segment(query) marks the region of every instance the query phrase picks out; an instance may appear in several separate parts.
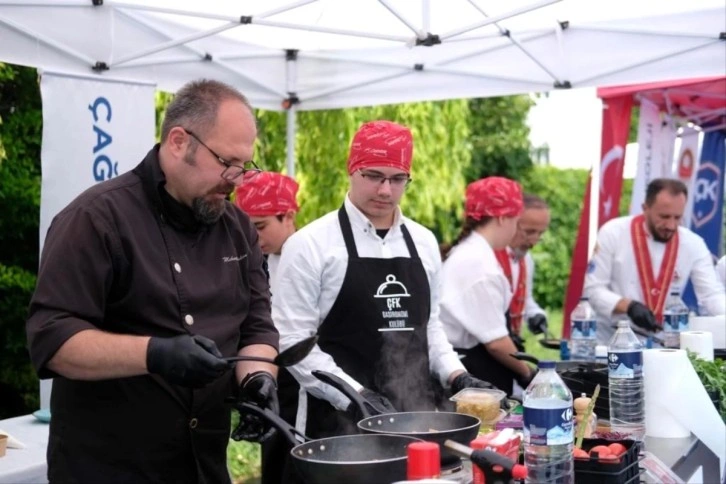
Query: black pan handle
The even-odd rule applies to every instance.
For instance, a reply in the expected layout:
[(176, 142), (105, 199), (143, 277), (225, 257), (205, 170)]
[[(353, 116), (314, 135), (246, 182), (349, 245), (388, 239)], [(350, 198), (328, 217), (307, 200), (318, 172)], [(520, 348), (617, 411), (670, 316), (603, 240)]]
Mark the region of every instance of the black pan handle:
[(266, 420), (274, 426), (288, 441), (293, 447), (310, 440), (296, 429), (272, 411), (266, 408), (262, 408), (256, 405), (249, 403), (236, 404), (236, 407), (240, 413), (249, 413), (254, 414)]
[(510, 356), (518, 360), (522, 361), (526, 361), (532, 363), (536, 365), (539, 363), (539, 360), (535, 357), (526, 353), (522, 352), (516, 352), (511, 354), (510, 355)]
[(364, 418), (372, 416), (371, 412), (367, 408), (365, 400), (359, 392), (354, 389), (351, 385), (341, 378), (334, 374), (320, 370), (313, 370), (312, 375), (322, 382), (330, 385), (340, 391), (356, 405)]

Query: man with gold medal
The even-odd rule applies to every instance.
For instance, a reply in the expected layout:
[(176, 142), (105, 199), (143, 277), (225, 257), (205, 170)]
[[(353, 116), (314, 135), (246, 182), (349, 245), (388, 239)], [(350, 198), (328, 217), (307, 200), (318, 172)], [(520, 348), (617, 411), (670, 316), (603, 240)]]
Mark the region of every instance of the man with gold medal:
[(651, 181), (648, 185), (642, 214), (617, 218), (606, 223), (599, 231), (596, 248), (588, 266), (585, 282), (584, 293), (599, 316), (598, 339), (599, 344), (607, 344), (615, 330), (613, 326), (615, 320), (627, 317), (636, 325), (648, 331), (658, 331), (662, 326), (664, 305), (669, 292), (677, 289), (682, 293), (690, 278), (700, 307), (708, 315), (726, 315), (726, 302), (724, 285), (716, 276), (709, 250), (701, 237), (680, 225), (688, 195), (686, 186), (678, 180), (661, 178)]

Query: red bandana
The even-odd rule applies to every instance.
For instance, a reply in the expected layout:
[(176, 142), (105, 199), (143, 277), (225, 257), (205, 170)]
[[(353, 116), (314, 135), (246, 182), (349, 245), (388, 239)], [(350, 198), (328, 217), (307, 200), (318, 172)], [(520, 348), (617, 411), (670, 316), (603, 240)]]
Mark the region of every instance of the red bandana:
[(245, 180), (236, 190), (236, 205), (250, 216), (267, 216), (284, 214), (291, 209), (295, 212), (299, 210), (296, 200), (298, 185), (292, 178), (275, 172), (262, 172)]
[(516, 181), (501, 177), (489, 177), (473, 182), (467, 186), (466, 192), (465, 215), (478, 221), (487, 216), (496, 217), (514, 217), (520, 215), (523, 210), (523, 199), (520, 185)]
[(645, 218), (642, 214), (633, 218), (631, 224), (631, 236), (638, 274), (645, 305), (654, 312), (659, 323), (663, 323), (663, 309), (669, 286), (673, 277), (678, 251), (679, 239), (677, 230), (667, 243), (663, 259), (656, 279), (654, 275), (651, 258), (647, 244), (648, 235), (645, 229)]
[(407, 173), (411, 171), (413, 148), (412, 134), (408, 128), (389, 121), (373, 121), (362, 125), (354, 137), (351, 146), (348, 161), (348, 173), (351, 174), (359, 169), (379, 167), (390, 167), (399, 169)]

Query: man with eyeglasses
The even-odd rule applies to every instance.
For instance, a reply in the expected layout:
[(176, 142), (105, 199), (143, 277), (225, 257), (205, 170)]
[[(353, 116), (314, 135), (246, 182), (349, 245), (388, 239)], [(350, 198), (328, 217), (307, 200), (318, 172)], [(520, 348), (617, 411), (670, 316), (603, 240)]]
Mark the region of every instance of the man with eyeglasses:
[(309, 394), (301, 400), (297, 415), (306, 417), (304, 432), (313, 439), (351, 431), (360, 416), (347, 397), (313, 377), (312, 370), (325, 370), (338, 376), (358, 390), (375, 413), (434, 409), (434, 394), (429, 375), (434, 374), (442, 385), (456, 392), (467, 387), (491, 387), (467, 373), (447, 340), (438, 317), (439, 281), (441, 261), (437, 242), (432, 232), (401, 214), (399, 202), (409, 184), (413, 151), (412, 134), (408, 128), (389, 121), (375, 121), (363, 124), (352, 140), (347, 167), (350, 187), (342, 207), (307, 225), (287, 240), (278, 269), (276, 293), (273, 298), (273, 318), (281, 334), (281, 347), (287, 347), (313, 333), (319, 336), (318, 345), (303, 362), (288, 369)]
[(522, 321), (526, 320), (528, 329), (535, 335), (545, 333), (548, 328), (546, 313), (537, 303), (533, 297), (534, 262), (529, 252), (539, 241), (541, 237), (548, 228), (550, 221), (550, 211), (546, 202), (540, 197), (530, 194), (523, 194), (523, 211), (517, 223), (517, 230), (510, 244), (504, 249), (495, 250), (494, 254), (509, 282), (513, 295), (507, 313), (507, 328), (514, 343), (519, 351), (525, 351), (521, 335)]
[[(225, 459), (230, 432), (230, 411), (224, 400), (236, 391), (239, 400), (277, 409), (275, 366), (256, 362), (227, 363), (223, 357), (247, 355), (275, 358), (280, 338), (271, 320), (268, 285), (256, 231), (249, 218), (226, 199), (250, 169), (257, 128), (247, 99), (235, 89), (215, 81), (196, 81), (183, 86), (167, 109), (161, 132), (161, 141), (134, 170), (86, 190), (55, 217), (48, 232), (26, 328), (31, 358), (41, 378), (55, 378), (51, 400), (51, 419), (48, 449), (48, 479), (53, 482), (230, 482)], [(260, 438), (269, 430), (260, 422), (244, 421), (248, 438)]]

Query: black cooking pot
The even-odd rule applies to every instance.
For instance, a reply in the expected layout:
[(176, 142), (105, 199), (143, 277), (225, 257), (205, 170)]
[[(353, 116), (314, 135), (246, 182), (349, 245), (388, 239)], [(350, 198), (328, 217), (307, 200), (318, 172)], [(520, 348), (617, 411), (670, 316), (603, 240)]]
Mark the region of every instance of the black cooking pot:
[(310, 440), (270, 410), (261, 408), (255, 405), (244, 403), (240, 410), (259, 415), (271, 423), (290, 443), (293, 447), (290, 452), (296, 469), (306, 484), (369, 484), (373, 482), (393, 482), (407, 479), (407, 447), (410, 443), (422, 441), (412, 436), (373, 434), (350, 435)]
[(478, 434), (481, 423), (480, 419), (469, 415), (450, 412), (424, 411), (412, 412), (401, 412), (372, 415), (362, 396), (349, 384), (335, 375), (327, 372), (316, 370), (311, 373), (320, 380), (333, 386), (347, 396), (359, 409), (364, 418), (357, 423), (358, 428), (364, 432), (379, 435), (389, 434), (407, 436), (438, 443), (441, 449), (441, 460), (443, 465), (458, 458), (454, 453), (445, 448), (443, 444), (447, 440), (452, 440), (467, 446)]

